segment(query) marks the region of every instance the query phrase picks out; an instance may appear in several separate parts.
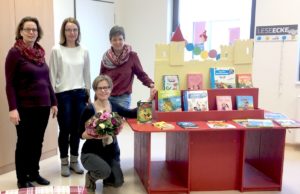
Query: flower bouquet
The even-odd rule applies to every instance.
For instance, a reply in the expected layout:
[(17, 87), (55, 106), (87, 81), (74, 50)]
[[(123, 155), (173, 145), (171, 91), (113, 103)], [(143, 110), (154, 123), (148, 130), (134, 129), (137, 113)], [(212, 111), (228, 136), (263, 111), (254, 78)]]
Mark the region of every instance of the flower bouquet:
[(114, 112), (109, 112), (103, 111), (105, 112), (99, 112), (97, 113), (93, 116), (85, 123), (85, 127), (87, 134), (93, 137), (101, 137), (109, 135), (110, 137), (113, 136), (117, 135), (119, 133), (123, 126), (123, 119), (118, 113)]

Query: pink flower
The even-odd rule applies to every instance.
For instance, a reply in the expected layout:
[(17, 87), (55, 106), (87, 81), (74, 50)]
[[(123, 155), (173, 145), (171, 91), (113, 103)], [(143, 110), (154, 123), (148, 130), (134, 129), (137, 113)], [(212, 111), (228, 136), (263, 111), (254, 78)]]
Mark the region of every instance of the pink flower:
[(111, 114), (107, 112), (103, 112), (100, 117), (101, 120), (106, 120), (110, 118), (111, 118)]

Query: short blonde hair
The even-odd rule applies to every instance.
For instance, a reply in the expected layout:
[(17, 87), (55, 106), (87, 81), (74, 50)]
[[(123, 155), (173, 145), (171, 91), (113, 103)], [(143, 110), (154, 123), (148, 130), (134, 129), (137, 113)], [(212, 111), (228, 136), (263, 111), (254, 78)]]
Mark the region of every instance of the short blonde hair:
[(66, 41), (65, 31), (65, 27), (67, 23), (72, 23), (76, 25), (78, 29), (78, 36), (75, 42), (76, 46), (79, 46), (81, 34), (79, 22), (74, 18), (70, 17), (68, 18), (67, 18), (63, 21), (60, 31), (60, 45), (66, 46), (67, 42)]
[(98, 84), (102, 81), (106, 81), (108, 84), (111, 90), (112, 90), (113, 86), (113, 84), (112, 80), (109, 76), (105, 75), (102, 74), (102, 75), (97, 76), (94, 80), (92, 86), (94, 91), (98, 90), (97, 89)]

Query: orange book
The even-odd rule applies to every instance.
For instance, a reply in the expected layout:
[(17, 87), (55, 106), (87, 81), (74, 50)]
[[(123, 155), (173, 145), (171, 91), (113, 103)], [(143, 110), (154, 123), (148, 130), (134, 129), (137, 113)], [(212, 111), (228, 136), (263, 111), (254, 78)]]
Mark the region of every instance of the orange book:
[(190, 90), (199, 90), (203, 89), (203, 75), (199, 73), (192, 73), (194, 74), (190, 73), (192, 74), (187, 74), (187, 89)]
[(240, 88), (251, 88), (253, 87), (252, 82), (252, 75), (250, 74), (237, 74), (236, 77), (237, 83), (237, 87)]

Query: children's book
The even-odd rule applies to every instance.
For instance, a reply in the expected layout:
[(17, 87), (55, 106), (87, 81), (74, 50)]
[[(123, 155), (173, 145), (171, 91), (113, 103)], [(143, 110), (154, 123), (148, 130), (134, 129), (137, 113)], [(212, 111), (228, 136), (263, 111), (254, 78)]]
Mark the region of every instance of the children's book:
[(279, 124), (280, 126), (285, 127), (300, 127), (300, 123), (297, 121), (290, 119), (275, 119), (275, 122)]
[(137, 110), (137, 122), (140, 123), (151, 123), (152, 121), (152, 102), (146, 101), (138, 101), (137, 106), (138, 107)]
[(211, 128), (236, 128), (235, 126), (231, 124), (224, 121), (207, 121), (207, 125)]
[(163, 75), (163, 90), (180, 90), (179, 83), (179, 76), (177, 75)]
[(251, 88), (253, 87), (252, 82), (252, 75), (250, 74), (238, 74), (236, 75), (237, 87), (240, 88)]
[(232, 103), (231, 96), (216, 96), (216, 98), (217, 110), (221, 111), (225, 111), (232, 110)]
[(182, 111), (181, 106), (181, 94), (180, 90), (159, 90), (158, 93), (158, 110), (162, 112), (163, 112)]
[(200, 90), (196, 91), (184, 91), (183, 94), (183, 105), (184, 111), (207, 111), (209, 110), (208, 103), (208, 95), (207, 90)]
[(210, 85), (212, 89), (219, 88), (236, 88), (236, 82), (235, 69), (232, 67), (221, 67), (219, 68), (210, 68)]
[(189, 73), (188, 75), (187, 73), (187, 89), (190, 90), (199, 90), (203, 89), (203, 75), (200, 73), (192, 73), (194, 74)]
[(248, 122), (247, 127), (251, 128), (252, 127), (274, 127), (273, 121), (269, 119), (248, 119)]
[(157, 128), (164, 130), (169, 129), (174, 129), (175, 127), (175, 126), (169, 123), (163, 121), (159, 121), (161, 122), (156, 122), (151, 124)]
[(238, 124), (245, 127), (248, 127), (248, 120), (246, 119), (234, 119), (233, 121)]
[(197, 124), (192, 122), (177, 122), (176, 124), (181, 127), (186, 129), (189, 128), (199, 128)]
[(254, 109), (253, 96), (236, 96), (237, 110), (252, 110)]
[(280, 113), (269, 112), (265, 112), (264, 114), (264, 118), (267, 119), (286, 119), (289, 118), (285, 115)]

